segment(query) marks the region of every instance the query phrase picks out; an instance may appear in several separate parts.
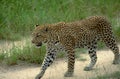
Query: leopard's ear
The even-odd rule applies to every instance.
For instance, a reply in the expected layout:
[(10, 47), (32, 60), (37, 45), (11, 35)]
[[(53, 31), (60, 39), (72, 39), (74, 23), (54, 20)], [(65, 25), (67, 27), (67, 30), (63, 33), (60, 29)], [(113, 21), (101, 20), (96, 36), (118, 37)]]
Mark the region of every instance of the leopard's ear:
[(45, 32), (48, 32), (48, 27), (45, 27)]
[(36, 24), (35, 27), (38, 27), (39, 25), (40, 24)]

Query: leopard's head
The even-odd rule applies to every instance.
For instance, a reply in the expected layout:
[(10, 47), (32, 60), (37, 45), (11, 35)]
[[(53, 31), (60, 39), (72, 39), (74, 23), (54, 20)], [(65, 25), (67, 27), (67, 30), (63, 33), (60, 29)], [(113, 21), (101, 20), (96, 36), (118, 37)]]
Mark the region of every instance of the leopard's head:
[(36, 45), (38, 47), (42, 46), (42, 43), (46, 43), (48, 41), (49, 31), (49, 27), (47, 26), (42, 25), (44, 26), (42, 26), (36, 25), (35, 29), (34, 29), (32, 34), (33, 38), (32, 39), (32, 43)]
[[(36, 26), (34, 30), (33, 29), (32, 37), (33, 35), (32, 43), (33, 43), (38, 47), (42, 46), (42, 43), (47, 43), (47, 42), (52, 40), (52, 42), (54, 38), (54, 41), (58, 41), (58, 37), (56, 33), (55, 32), (55, 31), (60, 29), (57, 27), (62, 26), (66, 25), (65, 24), (64, 22), (60, 22), (58, 23), (52, 24), (40, 25), (42, 26), (36, 25)], [(58, 28), (55, 28), (56, 27)]]

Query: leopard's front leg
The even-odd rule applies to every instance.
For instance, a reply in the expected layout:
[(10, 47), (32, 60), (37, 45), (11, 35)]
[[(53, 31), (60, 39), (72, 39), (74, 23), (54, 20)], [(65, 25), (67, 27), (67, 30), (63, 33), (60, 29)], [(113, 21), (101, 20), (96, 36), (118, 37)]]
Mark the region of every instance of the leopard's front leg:
[(41, 79), (43, 76), (46, 70), (53, 62), (56, 56), (56, 54), (57, 50), (53, 48), (48, 48), (48, 51), (44, 59), (41, 69), (40, 73), (37, 75), (35, 79)]
[(63, 36), (65, 37), (61, 37), (61, 42), (64, 47), (65, 47), (65, 51), (67, 52), (68, 58), (68, 69), (64, 76), (67, 77), (72, 77), (74, 72), (74, 68), (75, 58), (74, 45), (75, 47), (75, 41), (73, 36)]
[(73, 50), (72, 49), (68, 49), (67, 51), (68, 55), (68, 69), (64, 76), (67, 77), (72, 77), (74, 72), (74, 68), (75, 58), (75, 54)]

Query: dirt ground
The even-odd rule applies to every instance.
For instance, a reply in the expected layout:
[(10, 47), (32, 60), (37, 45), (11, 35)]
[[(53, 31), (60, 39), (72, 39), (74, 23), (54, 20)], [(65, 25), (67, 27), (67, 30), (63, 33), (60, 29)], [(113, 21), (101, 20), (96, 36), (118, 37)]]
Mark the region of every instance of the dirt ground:
[[(97, 52), (98, 56), (98, 61), (97, 63), (92, 71), (85, 71), (83, 70), (85, 66), (89, 63), (90, 60), (88, 55), (86, 54), (82, 54), (82, 57), (88, 59), (85, 61), (76, 60), (75, 66), (75, 70), (74, 75), (75, 76), (66, 78), (64, 76), (64, 74), (67, 69), (67, 63), (65, 59), (63, 60), (57, 60), (47, 69), (45, 74), (44, 75), (42, 79), (89, 79), (98, 76), (96, 75), (101, 75), (108, 74), (118, 71), (120, 71), (120, 65), (114, 65), (112, 64), (113, 58), (113, 53), (109, 50), (105, 50), (103, 51), (99, 51)], [(0, 65), (0, 79), (34, 79), (34, 77), (38, 74), (40, 70), (40, 66), (39, 65), (29, 64), (23, 63), (18, 64), (20, 65), (10, 66)]]

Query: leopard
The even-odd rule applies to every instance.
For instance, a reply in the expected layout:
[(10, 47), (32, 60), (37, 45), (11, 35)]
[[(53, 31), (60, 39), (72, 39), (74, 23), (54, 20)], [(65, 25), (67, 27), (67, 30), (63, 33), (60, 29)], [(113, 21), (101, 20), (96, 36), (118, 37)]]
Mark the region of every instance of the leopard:
[(37, 47), (41, 47), (44, 43), (46, 46), (46, 54), (43, 62), (41, 66), (41, 69), (39, 73), (36, 77), (35, 79), (41, 79), (43, 76), (46, 70), (53, 62), (56, 58), (56, 54), (57, 55), (59, 51), (64, 51), (66, 52), (68, 61), (67, 70), (64, 75), (66, 77), (72, 77), (74, 73), (75, 55), (75, 49), (78, 48), (82, 48), (86, 47), (88, 49), (88, 53), (90, 58), (90, 62), (89, 64), (85, 66), (84, 70), (87, 71), (88, 71), (92, 70), (97, 61), (97, 57), (96, 50), (98, 46), (98, 42), (101, 41), (112, 51), (114, 55), (113, 64), (119, 64), (120, 60), (120, 57), (119, 48), (115, 39), (115, 37), (113, 34), (112, 26), (111, 24), (106, 17), (102, 16), (91, 16), (84, 19), (78, 21), (70, 22), (60, 22), (51, 24), (37, 25), (36, 26), (32, 33), (33, 38), (32, 39), (32, 43), (36, 45)]

